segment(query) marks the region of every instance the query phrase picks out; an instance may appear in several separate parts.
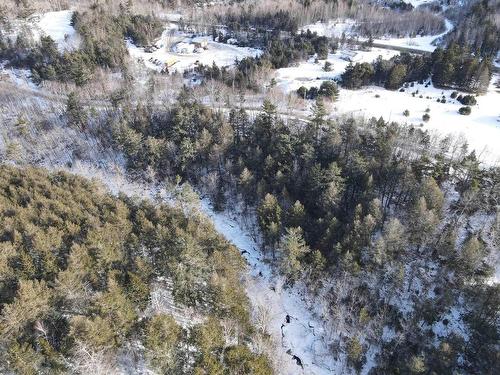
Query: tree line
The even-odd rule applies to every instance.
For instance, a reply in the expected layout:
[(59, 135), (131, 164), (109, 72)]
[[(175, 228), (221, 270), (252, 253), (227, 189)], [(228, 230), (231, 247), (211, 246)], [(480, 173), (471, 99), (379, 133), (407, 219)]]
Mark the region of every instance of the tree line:
[(474, 93), (481, 93), (487, 90), (492, 74), (492, 63), (490, 59), (474, 56), (467, 47), (462, 47), (457, 44), (453, 43), (445, 49), (438, 48), (429, 56), (403, 53), (386, 60), (380, 57), (372, 63), (358, 63), (349, 65), (341, 77), (342, 86), (351, 89), (358, 89), (364, 86), (372, 84), (381, 85), (388, 89), (393, 90), (399, 89), (404, 83), (427, 80), (431, 76), (434, 86), (445, 88), (454, 88)]

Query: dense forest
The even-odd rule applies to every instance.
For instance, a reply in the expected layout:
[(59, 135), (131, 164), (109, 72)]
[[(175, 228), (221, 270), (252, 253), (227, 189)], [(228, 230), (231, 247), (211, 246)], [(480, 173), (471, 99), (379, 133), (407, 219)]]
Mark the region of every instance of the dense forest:
[[(40, 169), (0, 166), (0, 220), (1, 224), (0, 261), (0, 372), (24, 374), (87, 373), (86, 366), (95, 360), (108, 369), (129, 365), (119, 362), (129, 357), (142, 358), (152, 370), (166, 374), (192, 373), (199, 374), (271, 374), (267, 357), (251, 350), (253, 329), (249, 319), (248, 300), (239, 280), (244, 264), (240, 254), (216, 233), (207, 220), (198, 215), (185, 216), (182, 209), (131, 199), (124, 196), (114, 197), (90, 181), (64, 173), (49, 173)], [(171, 281), (173, 297), (178, 306), (193, 307), (196, 317), (185, 315), (190, 325), (182, 324), (171, 315), (162, 312), (161, 306), (151, 306), (151, 295), (164, 284), (166, 279)]]
[(500, 10), (500, 1), (496, 0), (480, 0), (466, 3), (465, 9), (459, 11), (456, 17), (458, 24), (450, 34), (446, 35), (446, 40), (448, 43), (455, 42), (462, 46), (466, 46), (472, 51), (478, 55), (491, 58), (494, 58), (497, 53), (500, 49), (500, 22), (498, 18), (498, 13)]
[[(488, 374), (499, 365), (500, 357), (493, 355), (499, 336), (497, 323), (499, 287), (483, 283), (494, 271), (485, 260), (498, 243), (499, 232), (492, 225), (487, 235), (489, 243), (478, 231), (461, 229), (463, 216), (488, 215), (499, 220), (496, 208), (500, 185), (498, 168), (481, 169), (474, 152), (468, 152), (466, 145), (454, 144), (449, 138), (438, 142), (423, 131), (373, 119), (363, 124), (351, 119), (338, 122), (327, 120), (324, 104), (318, 99), (309, 122), (304, 125), (283, 122), (270, 102), (265, 103), (261, 113), (251, 120), (244, 110), (234, 108), (227, 121), (223, 114), (204, 107), (186, 89), (170, 111), (124, 110), (115, 125), (116, 142), (127, 156), (130, 169), (138, 172), (152, 166), (161, 178), (178, 175), (206, 191), (219, 209), (241, 196), (250, 211), (255, 210), (268, 254), (291, 285), (303, 277), (314, 291), (324, 280), (334, 275), (350, 275), (354, 284), (351, 291), (356, 298), (348, 302), (354, 316), (366, 316), (367, 327), (381, 319), (400, 333), (399, 351), (393, 351), (389, 342), (378, 363), (378, 371), (385, 373), (437, 371), (441, 374), (464, 371)], [(460, 301), (467, 300), (466, 323), (471, 337), (450, 337), (441, 344), (438, 352), (432, 344), (432, 325), (440, 321), (446, 310)], [(432, 296), (412, 301), (413, 313), (408, 315), (394, 305), (394, 298), (412, 288), (411, 278), (429, 267), (440, 271), (428, 271)], [(362, 345), (355, 341), (357, 351), (350, 353), (352, 366), (360, 368), (364, 361)], [(451, 202), (446, 202), (446, 195), (454, 191), (459, 196)], [(337, 315), (334, 293), (332, 297), (331, 316)]]
[[(83, 0), (69, 11), (79, 47), (65, 49), (48, 36), (37, 38), (26, 27), (17, 28), (13, 14), (23, 26), (34, 12), (68, 8), (66, 1), (6, 0), (0, 7), (0, 70), (0, 128), (0, 374), (116, 373), (218, 375), (316, 374), (313, 368), (336, 374), (399, 375), (497, 374), (500, 367), (500, 285), (498, 281), (500, 238), (500, 166), (485, 163), (480, 149), (459, 136), (436, 135), (426, 125), (406, 125), (368, 116), (359, 89), (372, 84), (424, 98), (424, 86), (441, 93), (432, 100), (452, 106), (456, 124), (484, 114), (487, 126), (500, 120), (484, 109), (483, 95), (493, 76), (492, 60), (498, 48), (498, 0), (481, 0), (455, 6), (454, 0), (418, 7), (396, 1), (268, 0), (256, 1), (154, 0), (146, 1)], [(375, 58), (372, 38), (427, 36), (444, 31), (444, 16), (456, 25), (431, 54), (386, 53), (391, 59)], [(376, 88), (375, 101), (390, 107), (388, 96), (403, 95), (414, 103), (396, 110), (409, 121), (436, 119), (432, 125), (445, 127), (424, 100)], [(307, 24), (354, 20), (348, 35), (333, 39), (304, 29)], [(244, 57), (221, 67), (210, 59), (229, 52)], [(172, 46), (189, 42), (199, 51), (182, 55)], [(358, 98), (360, 112), (342, 112), (342, 104)], [(71, 173), (96, 176), (113, 191), (127, 190), (113, 196), (102, 184)], [(131, 196), (132, 184), (137, 184), (151, 200)], [(295, 73), (291, 85), (275, 70), (283, 68)], [(32, 73), (25, 83), (15, 75), (22, 68)], [(354, 50), (367, 62), (347, 63)], [(261, 54), (240, 53), (246, 46), (260, 49)], [(153, 45), (166, 29), (173, 32)], [(300, 305), (294, 312), (283, 300)]]

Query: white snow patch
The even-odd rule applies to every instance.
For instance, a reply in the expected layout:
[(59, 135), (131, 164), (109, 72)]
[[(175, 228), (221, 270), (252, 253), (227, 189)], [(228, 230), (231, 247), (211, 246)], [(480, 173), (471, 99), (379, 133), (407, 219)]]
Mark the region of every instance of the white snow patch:
[(18, 69), (10, 67), (6, 67), (4, 63), (0, 63), (0, 81), (4, 79), (4, 78), (9, 80), (15, 84), (19, 87), (23, 87), (33, 89), (38, 89), (38, 87), (31, 79), (31, 71), (27, 69)]
[(396, 338), (396, 333), (394, 329), (387, 326), (385, 326), (383, 327), (382, 340), (385, 342), (389, 342)]
[(419, 7), (421, 5), (430, 3), (434, 1), (435, 0), (401, 0), (405, 3), (410, 4), (415, 8)]
[(34, 31), (36, 39), (40, 39), (41, 36), (50, 36), (57, 44), (60, 51), (77, 49), (80, 43), (80, 39), (74, 28), (71, 24), (71, 19), (73, 14), (73, 10), (64, 10), (62, 11), (50, 12), (43, 14), (35, 25)]
[[(452, 334), (455, 334), (462, 337), (465, 341), (469, 341), (469, 336), (466, 328), (466, 324), (463, 320), (464, 312), (462, 307), (453, 306), (438, 322), (435, 322), (432, 326), (432, 330), (436, 335), (440, 339), (448, 336)], [(458, 306), (463, 306), (463, 301), (459, 301)]]
[(356, 21), (353, 19), (337, 19), (333, 20), (329, 20), (327, 23), (319, 21), (314, 24), (307, 25), (299, 29), (304, 32), (308, 30), (320, 36), (325, 36), (331, 38), (340, 38), (343, 34), (346, 36), (353, 36), (353, 30), (356, 25)]

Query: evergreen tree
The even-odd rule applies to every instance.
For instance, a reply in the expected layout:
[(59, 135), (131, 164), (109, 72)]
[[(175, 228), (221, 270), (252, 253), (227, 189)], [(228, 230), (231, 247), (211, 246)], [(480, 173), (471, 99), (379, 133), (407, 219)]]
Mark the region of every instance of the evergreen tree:
[(75, 92), (71, 92), (68, 96), (66, 104), (66, 114), (67, 120), (69, 125), (76, 128), (85, 129), (87, 122), (87, 116), (85, 111)]
[(280, 235), (282, 215), (282, 210), (276, 198), (271, 194), (266, 194), (258, 209), (258, 219), (260, 228), (263, 233), (266, 245), (273, 247), (273, 258), (274, 256), (274, 246), (278, 240)]
[(316, 144), (318, 144), (323, 129), (326, 124), (326, 120), (327, 112), (324, 103), (322, 99), (318, 97), (315, 103), (312, 108), (312, 116), (310, 120), (311, 133), (312, 137)]
[(152, 367), (157, 371), (164, 373), (173, 373), (176, 371), (181, 371), (182, 365), (179, 356), (180, 344), (182, 336), (182, 329), (170, 315), (161, 314), (153, 317), (147, 322), (145, 330), (145, 338), (146, 356)]
[(407, 70), (406, 65), (402, 64), (395, 64), (390, 73), (387, 81), (385, 85), (386, 88), (390, 90), (394, 90), (398, 89), (402, 85), (405, 80), (407, 72)]
[(311, 251), (304, 241), (302, 229), (300, 227), (296, 228), (288, 228), (282, 238), (281, 237), (279, 248), (281, 253), (280, 256), (281, 257), (280, 264), (281, 273), (286, 276), (288, 282), (292, 284), (299, 279), (303, 269), (301, 262), (305, 257)]

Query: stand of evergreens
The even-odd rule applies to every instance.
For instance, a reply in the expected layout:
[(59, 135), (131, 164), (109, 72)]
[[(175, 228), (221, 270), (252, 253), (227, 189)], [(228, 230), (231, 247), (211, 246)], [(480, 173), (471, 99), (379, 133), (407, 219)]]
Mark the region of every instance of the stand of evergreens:
[(399, 89), (404, 83), (427, 80), (431, 76), (434, 86), (445, 88), (456, 88), (467, 92), (480, 93), (487, 90), (492, 73), (491, 59), (476, 57), (467, 49), (456, 44), (452, 44), (445, 49), (438, 48), (429, 56), (415, 55), (403, 53), (388, 60), (379, 58), (372, 63), (358, 63), (349, 65), (341, 77), (342, 86), (351, 89), (357, 89), (370, 84), (380, 85), (391, 90)]
[[(139, 352), (149, 367), (159, 373), (233, 374), (243, 368), (246, 374), (271, 374), (266, 356), (252, 352), (247, 344), (251, 342), (253, 330), (249, 320), (248, 301), (240, 279), (244, 264), (239, 252), (216, 233), (211, 224), (200, 215), (185, 215), (181, 209), (131, 199), (124, 196), (113, 197), (86, 179), (63, 173), (49, 173), (40, 169), (0, 166), (0, 372), (21, 374), (72, 373), (78, 363), (91, 361), (92, 353), (109, 353), (117, 362), (121, 349), (137, 341), (145, 346)], [(169, 314), (146, 314), (154, 284), (166, 277), (172, 281), (174, 299), (181, 306), (190, 306), (209, 319), (191, 328), (184, 328)], [(232, 338), (224, 334), (223, 321), (232, 327)], [(111, 361), (103, 366), (116, 364)], [(82, 347), (85, 355), (80, 357)]]

